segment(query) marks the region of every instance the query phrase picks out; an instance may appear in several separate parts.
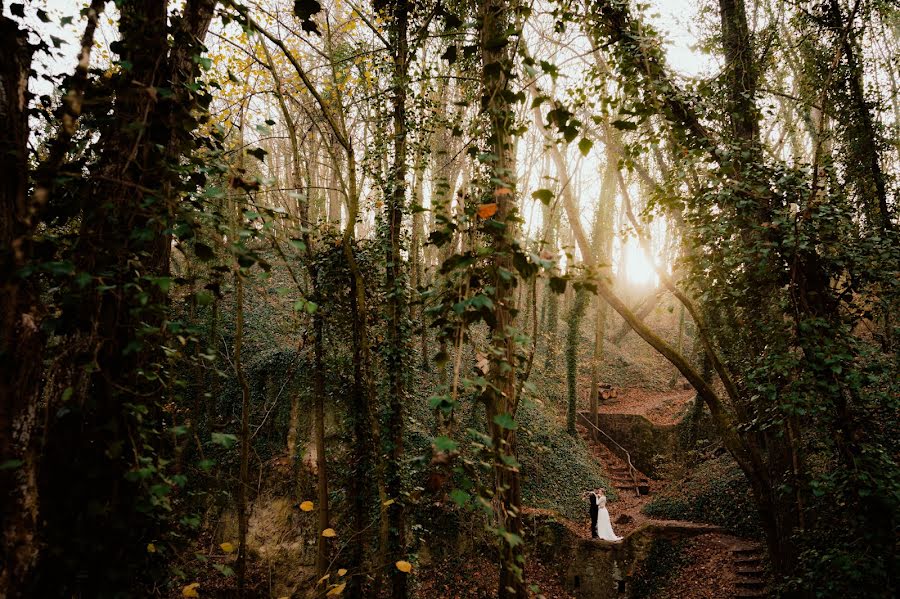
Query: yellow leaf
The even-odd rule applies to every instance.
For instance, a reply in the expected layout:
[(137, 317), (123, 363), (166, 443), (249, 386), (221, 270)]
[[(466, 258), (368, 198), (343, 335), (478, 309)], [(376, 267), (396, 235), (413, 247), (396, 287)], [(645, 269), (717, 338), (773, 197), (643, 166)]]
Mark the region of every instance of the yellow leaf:
[(226, 553), (230, 553), (234, 551), (235, 549), (234, 545), (232, 543), (228, 542), (224, 542), (220, 544), (220, 548)]
[(337, 596), (342, 594), (346, 586), (346, 583), (342, 583), (337, 585), (327, 592), (326, 596)]
[(331, 538), (336, 536), (336, 533), (333, 528), (328, 528), (324, 530), (321, 533), (323, 537)]
[(349, 571), (346, 569), (341, 568), (337, 572), (339, 576), (344, 576)]
[(396, 502), (395, 501), (394, 499), (390, 499), (383, 502), (383, 506), (386, 507), (391, 505)]
[(196, 598), (200, 596), (197, 589), (200, 585), (199, 581), (190, 584), (183, 587), (182, 592), (182, 597)]
[(492, 216), (497, 212), (498, 207), (496, 203), (489, 203), (487, 204), (482, 204), (478, 207), (477, 212), (478, 216), (484, 219), (490, 218)]
[(152, 543), (148, 543), (146, 549), (148, 553), (155, 553), (157, 550), (154, 544)]
[(401, 560), (396, 562), (397, 569), (405, 573), (410, 573), (412, 569), (412, 564), (403, 560)]
[(302, 511), (307, 512), (311, 511), (314, 509), (314, 505), (312, 501), (304, 501), (299, 506)]
[(330, 577), (330, 574), (326, 574), (323, 576), (317, 581), (316, 586), (317, 586), (326, 580)]

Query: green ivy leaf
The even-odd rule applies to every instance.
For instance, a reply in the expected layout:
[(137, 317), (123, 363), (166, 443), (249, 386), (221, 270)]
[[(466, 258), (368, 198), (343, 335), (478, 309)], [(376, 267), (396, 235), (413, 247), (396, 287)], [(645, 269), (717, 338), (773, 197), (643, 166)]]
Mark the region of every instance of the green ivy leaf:
[(227, 449), (233, 447), (237, 442), (237, 436), (233, 434), (225, 433), (218, 433), (214, 432), (210, 434), (212, 443), (222, 446)]
[(504, 429), (511, 430), (516, 430), (518, 426), (512, 415), (505, 413), (494, 416), (493, 421), (495, 424)]
[(311, 17), (321, 11), (321, 4), (316, 0), (295, 0), (294, 5), (294, 13), (301, 21), (301, 28), (305, 31), (313, 33), (320, 34), (318, 27)]
[(587, 156), (593, 146), (593, 142), (587, 138), (583, 138), (579, 141), (578, 146), (579, 150), (583, 156)]
[(223, 564), (214, 564), (214, 568), (220, 572), (224, 576), (229, 577), (234, 575), (234, 570), (230, 566)]
[(205, 306), (211, 304), (214, 298), (213, 294), (208, 291), (200, 291), (195, 294), (195, 300), (198, 306)]
[(439, 451), (446, 452), (450, 452), (454, 451), (458, 449), (458, 443), (446, 436), (441, 436), (433, 438), (432, 442), (435, 448)]
[(549, 284), (551, 289), (554, 293), (561, 294), (565, 292), (567, 284), (567, 280), (564, 278), (555, 276), (550, 278)]
[(471, 498), (470, 494), (460, 489), (453, 489), (449, 495), (451, 500), (455, 503), (460, 507), (463, 507)]
[(259, 160), (263, 161), (268, 152), (262, 148), (254, 148), (246, 151), (249, 155), (253, 156)]
[(624, 120), (615, 120), (610, 124), (617, 129), (625, 131), (633, 131), (637, 129), (637, 125), (632, 122)]
[(532, 198), (541, 201), (544, 205), (549, 205), (554, 196), (553, 192), (548, 189), (542, 188), (532, 193)]
[(441, 56), (441, 59), (445, 60), (451, 65), (456, 62), (458, 55), (458, 48), (454, 45), (450, 45)]

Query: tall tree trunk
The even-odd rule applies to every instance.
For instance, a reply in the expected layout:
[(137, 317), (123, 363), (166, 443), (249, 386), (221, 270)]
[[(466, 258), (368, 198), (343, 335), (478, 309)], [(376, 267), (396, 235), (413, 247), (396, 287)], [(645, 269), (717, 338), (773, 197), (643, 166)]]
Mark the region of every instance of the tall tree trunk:
[(424, 148), (416, 159), (414, 192), (415, 204), (412, 220), (412, 234), (410, 247), (411, 265), (413, 278), (412, 289), (418, 299), (416, 309), (410, 309), (410, 317), (420, 328), (420, 340), (421, 368), (426, 372), (430, 370), (428, 327), (425, 324), (425, 309), (419, 289), (425, 288), (428, 284), (427, 277), (428, 268), (427, 259), (427, 253), (424, 246), (425, 233), (423, 211), (425, 168)]
[(392, 599), (405, 599), (408, 594), (408, 575), (393, 564), (405, 559), (406, 545), (405, 501), (403, 495), (402, 463), (404, 455), (403, 441), (407, 384), (409, 373), (407, 274), (403, 257), (403, 218), (406, 211), (407, 175), (407, 111), (406, 102), (409, 61), (408, 32), (410, 6), (406, 0), (393, 0), (391, 8), (392, 16), (390, 33), (393, 53), (392, 103), (393, 107), (393, 162), (389, 179), (390, 192), (385, 204), (388, 239), (385, 274), (388, 303), (388, 353), (386, 361), (390, 390), (388, 424), (389, 454), (386, 465), (386, 485), (390, 503), (386, 508), (388, 532), (386, 564), (390, 573)]
[(328, 490), (328, 476), (325, 431), (324, 399), (325, 395), (324, 373), (323, 320), (321, 316), (314, 314), (313, 326), (314, 330), (314, 361), (313, 384), (315, 419), (315, 436), (317, 476), (317, 500), (318, 526), (316, 564), (317, 577), (324, 576), (327, 571), (329, 550), (327, 537), (323, 536), (322, 532), (330, 527), (330, 512)]
[[(617, 162), (611, 152), (608, 151), (606, 166), (601, 184), (600, 195), (592, 233), (592, 245), (600, 262), (600, 276), (611, 276), (612, 250), (614, 233), (613, 228), (617, 182), (616, 174)], [(600, 368), (602, 364), (607, 323), (608, 305), (603, 299), (597, 297), (596, 306), (596, 318), (594, 330), (594, 345), (591, 363), (590, 406), (592, 422), (597, 423)], [(593, 427), (590, 431), (593, 438), (597, 435)]]
[(845, 145), (849, 155), (846, 161), (850, 171), (855, 173), (856, 185), (863, 204), (863, 210), (870, 222), (883, 232), (892, 231), (894, 227), (887, 201), (888, 194), (885, 176), (881, 166), (881, 149), (883, 142), (879, 136), (865, 91), (863, 60), (856, 41), (855, 28), (851, 22), (844, 22), (855, 18), (855, 13), (846, 18), (837, 0), (828, 0), (828, 21), (838, 39), (847, 64), (844, 84), (848, 89), (852, 116), (842, 115), (849, 139)]
[(493, 218), (498, 226), (491, 228), (492, 256), (492, 276), (494, 288), (494, 321), (491, 326), (492, 348), (489, 375), (490, 384), (485, 393), (487, 421), (496, 454), (494, 463), (495, 481), (494, 508), (497, 528), (506, 534), (499, 535), (500, 565), (498, 597), (524, 599), (527, 595), (524, 576), (525, 560), (521, 516), (521, 488), (518, 468), (511, 466), (509, 462), (515, 463), (516, 447), (516, 429), (504, 424), (506, 418), (515, 417), (518, 402), (516, 383), (517, 345), (512, 331), (514, 310), (513, 287), (505, 274), (515, 272), (511, 252), (516, 233), (517, 208), (516, 187), (516, 168), (512, 136), (514, 117), (508, 96), (513, 64), (508, 40), (512, 19), (510, 7), (505, 0), (482, 0), (479, 7), (481, 25), (480, 50), (481, 55), (484, 107), (489, 119), (488, 144), (496, 160), (492, 165), (492, 196), (497, 206)]
[[(679, 319), (677, 335), (677, 342), (676, 349), (680, 354), (683, 350), (683, 342), (685, 323), (685, 310), (684, 305), (681, 305), (679, 312)], [(680, 373), (676, 369), (669, 381), (669, 388), (674, 390)]]
[[(192, 150), (190, 136), (196, 125), (194, 78), (198, 68), (193, 58), (202, 52), (202, 40), (212, 15), (212, 2), (193, 0), (186, 2), (180, 19), (170, 18), (166, 0), (147, 0), (120, 12), (116, 52), (129, 69), (113, 75), (110, 84), (115, 99), (101, 122), (97, 159), (90, 167), (90, 196), (82, 198), (79, 233), (71, 255), (76, 270), (91, 277), (88, 286), (70, 285), (63, 291), (69, 301), (62, 316), (60, 352), (46, 372), (44, 393), (48, 416), (40, 481), (44, 536), (49, 552), (42, 558), (40, 594), (121, 594), (154, 577), (156, 568), (143, 547), (161, 534), (152, 496), (166, 470), (161, 458), (162, 440), (153, 432), (161, 417), (161, 398), (167, 397), (167, 358), (163, 355), (168, 279), (172, 229), (178, 209), (178, 188), (181, 175), (171, 165)], [(151, 465), (151, 479), (134, 476), (135, 470)], [(72, 519), (71, 504), (91, 506)], [(149, 94), (151, 89), (171, 89), (171, 96)], [(42, 182), (35, 191), (53, 193)]]
[(31, 259), (28, 190), (28, 83), (32, 54), (26, 32), (19, 29), (15, 21), (0, 14), (0, 53), (4, 58), (0, 67), (0, 159), (0, 489), (0, 511), (3, 515), (0, 542), (0, 595), (12, 599), (27, 595), (32, 570), (38, 555), (37, 531), (38, 523), (37, 454), (36, 449), (37, 421), (44, 340), (39, 330), (42, 308), (36, 283), (21, 277), (19, 270)]
[(235, 323), (234, 360), (235, 371), (241, 392), (241, 418), (240, 437), (241, 441), (238, 486), (237, 490), (239, 542), (236, 564), (236, 570), (239, 598), (244, 596), (246, 588), (247, 539), (249, 516), (248, 508), (250, 437), (249, 429), (250, 405), (250, 389), (244, 372), (242, 354), (244, 315), (243, 275), (239, 267), (235, 266), (234, 282), (236, 291), (235, 298)]
[(566, 353), (567, 383), (568, 397), (567, 422), (567, 431), (571, 436), (576, 436), (577, 391), (578, 352), (580, 343), (581, 322), (586, 308), (589, 301), (588, 290), (583, 287), (576, 291), (573, 305), (568, 316), (567, 346)]
[[(320, 533), (330, 527), (330, 510), (328, 496), (328, 476), (325, 432), (324, 329), (323, 315), (317, 308), (312, 314), (313, 334), (313, 366), (314, 440), (316, 451), (317, 497), (317, 531), (316, 574), (319, 579), (327, 572), (329, 552), (328, 539)], [(293, 189), (298, 193), (303, 189), (303, 183), (299, 139), (295, 120), (288, 108), (281, 78), (267, 46), (262, 44), (268, 66), (276, 85), (276, 96), (288, 133), (291, 150), (291, 180)], [(312, 301), (319, 302), (318, 282), (318, 269), (311, 230), (310, 205), (312, 201), (312, 191), (307, 185), (307, 194), (298, 200), (299, 215), (306, 256), (306, 265)], [(299, 411), (299, 398), (295, 397), (292, 403), (288, 446), (290, 460), (294, 464)], [(354, 566), (358, 567), (362, 560), (364, 545), (361, 538), (354, 546)], [(356, 572), (350, 579), (356, 582)]]

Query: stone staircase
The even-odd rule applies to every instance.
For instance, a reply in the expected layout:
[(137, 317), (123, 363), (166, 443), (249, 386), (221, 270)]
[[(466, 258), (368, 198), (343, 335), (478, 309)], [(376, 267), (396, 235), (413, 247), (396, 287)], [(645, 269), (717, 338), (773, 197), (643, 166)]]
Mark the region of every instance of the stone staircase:
[(764, 551), (760, 544), (755, 544), (732, 548), (731, 553), (733, 570), (735, 575), (735, 599), (763, 598), (768, 596), (766, 572), (764, 564)]
[(641, 495), (647, 495), (650, 490), (650, 481), (648, 477), (639, 471), (635, 470), (635, 479), (630, 475), (628, 464), (618, 456), (604, 443), (591, 439), (586, 429), (582, 429), (582, 436), (586, 439), (594, 454), (603, 466), (616, 490), (621, 493), (635, 493), (635, 483), (636, 479), (638, 489)]
[[(635, 481), (629, 473), (627, 466), (614, 466), (609, 469), (609, 474), (614, 486), (618, 491), (625, 492), (635, 492)], [(636, 471), (636, 480), (638, 489), (641, 495), (649, 494), (650, 486), (650, 482), (648, 478), (642, 474)]]

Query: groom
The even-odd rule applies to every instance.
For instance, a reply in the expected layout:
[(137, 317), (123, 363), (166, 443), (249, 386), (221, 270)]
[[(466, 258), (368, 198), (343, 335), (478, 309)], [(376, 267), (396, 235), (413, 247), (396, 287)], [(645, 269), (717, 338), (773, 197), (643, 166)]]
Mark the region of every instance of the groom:
[(589, 512), (591, 520), (591, 538), (598, 538), (597, 528), (598, 514), (599, 509), (598, 506), (597, 495), (595, 491), (591, 491), (589, 494)]

